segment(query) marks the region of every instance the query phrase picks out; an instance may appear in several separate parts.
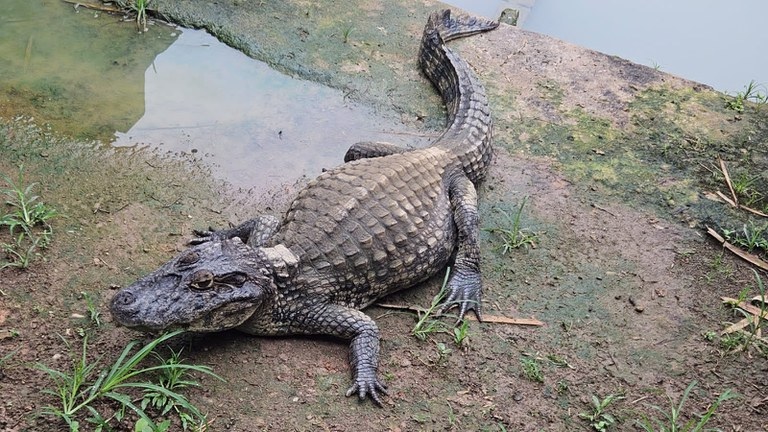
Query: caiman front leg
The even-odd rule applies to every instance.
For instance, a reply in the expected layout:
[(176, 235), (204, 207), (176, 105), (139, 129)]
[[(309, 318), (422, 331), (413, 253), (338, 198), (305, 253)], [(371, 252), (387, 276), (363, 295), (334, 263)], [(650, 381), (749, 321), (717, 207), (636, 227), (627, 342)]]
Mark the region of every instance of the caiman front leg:
[(477, 194), (474, 185), (464, 173), (458, 170), (450, 177), (448, 189), (454, 220), (458, 234), (458, 248), (455, 261), (448, 284), (448, 296), (442, 307), (443, 313), (455, 306), (459, 306), (458, 322), (462, 320), (467, 311), (472, 310), (480, 321), (481, 315), (482, 282), (480, 272), (480, 255), (478, 242), (479, 232), (479, 220), (477, 206)]
[(230, 239), (236, 237), (240, 238), (244, 243), (252, 247), (262, 247), (277, 231), (281, 221), (272, 215), (262, 215), (229, 229), (217, 230), (210, 228), (207, 230), (194, 230), (194, 234), (198, 237), (192, 239), (189, 243), (194, 245), (216, 240)]
[(353, 378), (353, 384), (346, 392), (347, 397), (357, 393), (360, 400), (364, 400), (368, 395), (377, 405), (382, 406), (380, 394), (387, 395), (386, 386), (377, 378), (377, 373), (379, 357), (379, 331), (375, 321), (359, 310), (334, 304), (321, 304), (305, 311), (297, 310), (293, 321), (298, 323), (298, 333), (329, 335), (350, 341), (350, 362)]
[(410, 150), (390, 143), (382, 142), (359, 142), (352, 145), (347, 151), (344, 157), (344, 162), (348, 162), (360, 159), (381, 157), (406, 152)]

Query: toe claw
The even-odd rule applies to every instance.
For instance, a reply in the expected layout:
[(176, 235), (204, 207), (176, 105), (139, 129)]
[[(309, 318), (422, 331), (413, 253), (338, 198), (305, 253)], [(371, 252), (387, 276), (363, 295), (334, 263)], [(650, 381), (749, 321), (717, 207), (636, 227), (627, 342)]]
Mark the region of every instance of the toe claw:
[(474, 311), (475, 315), (481, 320), (481, 304), (482, 286), (479, 273), (458, 271), (452, 275), (448, 285), (449, 294), (440, 308), (440, 314), (444, 314), (455, 306), (459, 306), (457, 323), (461, 323), (470, 310)]
[(210, 227), (206, 230), (201, 230), (193, 229), (193, 233), (196, 237), (187, 242), (191, 245), (198, 245), (204, 243), (213, 241), (218, 239), (222, 235), (215, 228)]
[(354, 384), (346, 391), (345, 396), (349, 397), (357, 393), (359, 401), (363, 401), (367, 398), (370, 398), (374, 403), (380, 407), (384, 405), (379, 394), (387, 395), (388, 394), (386, 386), (377, 380), (373, 382), (357, 382)]

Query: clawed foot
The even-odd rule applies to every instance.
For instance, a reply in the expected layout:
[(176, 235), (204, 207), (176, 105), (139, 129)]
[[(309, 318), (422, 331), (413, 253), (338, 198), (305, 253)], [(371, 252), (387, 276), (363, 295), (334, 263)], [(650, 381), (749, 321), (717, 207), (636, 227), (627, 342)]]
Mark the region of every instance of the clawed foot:
[(197, 245), (208, 242), (217, 240), (221, 240), (225, 238), (222, 231), (218, 231), (210, 226), (207, 230), (193, 230), (193, 232), (196, 237), (192, 239), (187, 242), (191, 245)]
[(471, 310), (474, 311), (478, 321), (482, 321), (481, 310), (482, 283), (480, 274), (476, 272), (458, 271), (452, 274), (448, 284), (448, 296), (442, 305), (439, 314), (443, 314), (455, 306), (459, 306), (459, 311), (457, 325), (463, 320), (466, 313)]
[(386, 386), (380, 382), (377, 378), (373, 377), (372, 379), (365, 379), (357, 378), (352, 386), (347, 390), (346, 395), (348, 397), (356, 393), (361, 401), (365, 400), (368, 395), (378, 406), (382, 407), (382, 402), (379, 394), (388, 395)]

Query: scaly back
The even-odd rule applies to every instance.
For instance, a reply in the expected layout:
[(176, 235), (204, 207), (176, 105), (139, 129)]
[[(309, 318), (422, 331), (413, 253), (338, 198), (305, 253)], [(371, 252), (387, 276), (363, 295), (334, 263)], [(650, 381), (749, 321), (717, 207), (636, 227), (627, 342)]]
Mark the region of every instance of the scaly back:
[(424, 31), (419, 56), (419, 63), (423, 71), (439, 91), (447, 108), (450, 126), (432, 145), (452, 150), (461, 162), (465, 172), (473, 183), (481, 181), (484, 177), (492, 157), (491, 139), (492, 135), (492, 122), (485, 90), (467, 63), (444, 44), (450, 40), (494, 29), (498, 26), (497, 22), (463, 15), (451, 16), (450, 9), (432, 13), (429, 18)]

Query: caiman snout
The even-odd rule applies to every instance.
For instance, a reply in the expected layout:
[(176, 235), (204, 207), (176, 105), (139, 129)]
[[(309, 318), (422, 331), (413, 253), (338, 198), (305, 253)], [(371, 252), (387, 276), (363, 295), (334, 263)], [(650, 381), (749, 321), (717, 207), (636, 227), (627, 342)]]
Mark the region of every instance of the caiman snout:
[(133, 321), (132, 318), (136, 315), (138, 308), (137, 299), (138, 297), (129, 289), (122, 289), (112, 298), (110, 305), (110, 311), (117, 322), (123, 325), (128, 325)]
[(115, 307), (124, 308), (128, 307), (136, 301), (136, 297), (131, 291), (124, 290), (117, 293), (113, 298), (111, 308), (114, 310)]

